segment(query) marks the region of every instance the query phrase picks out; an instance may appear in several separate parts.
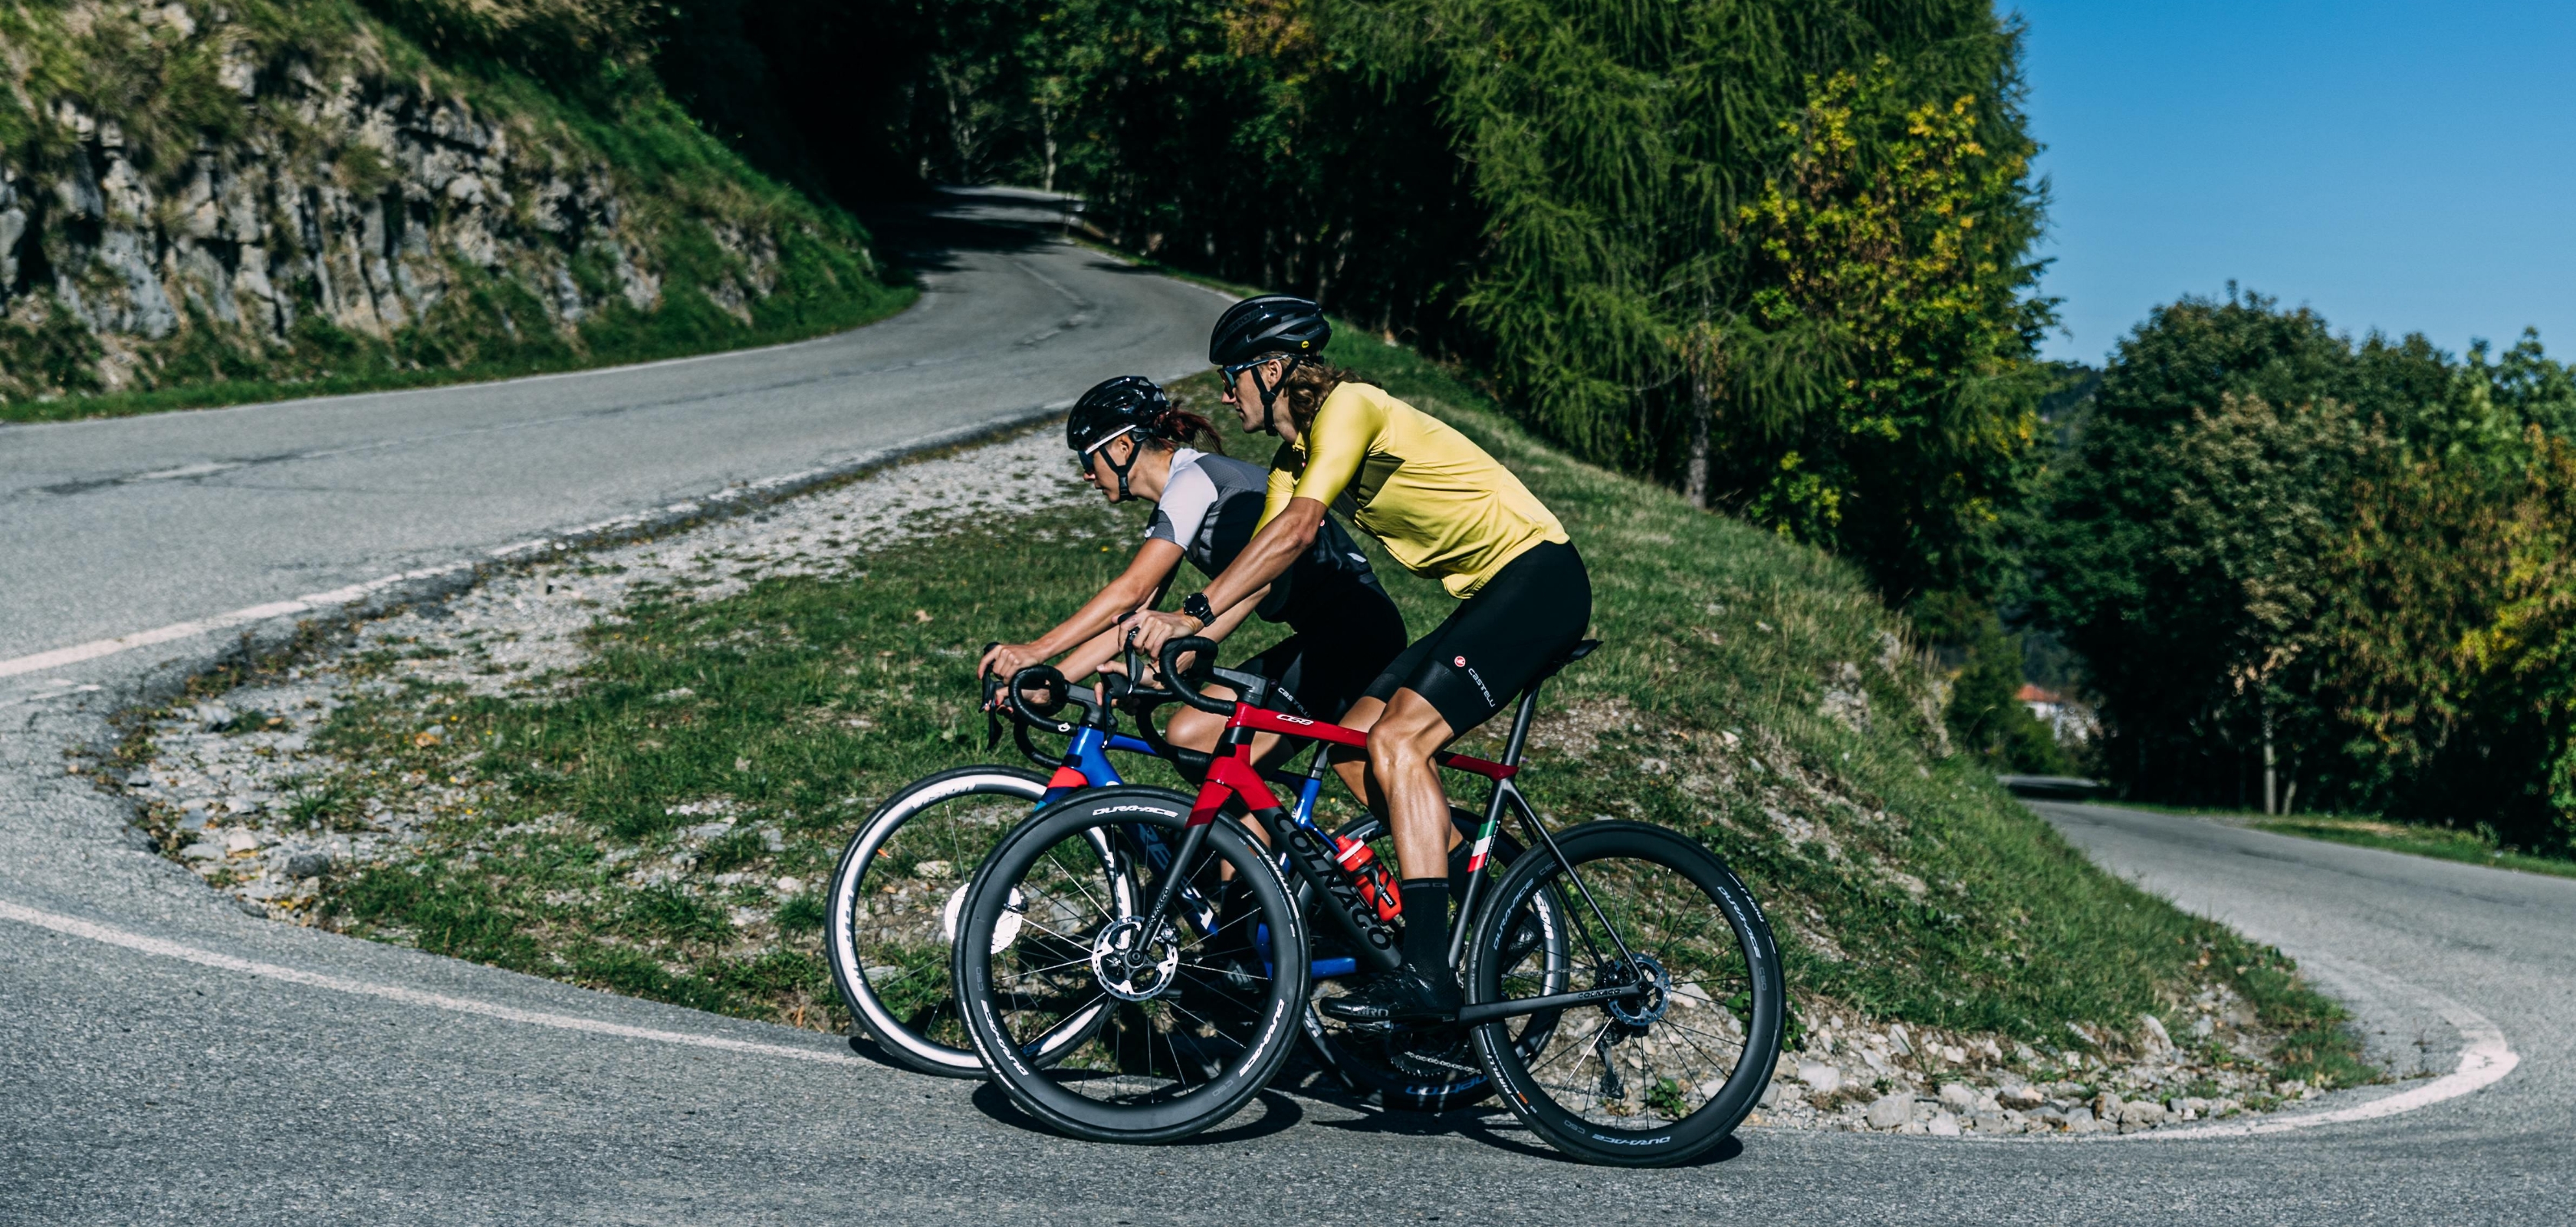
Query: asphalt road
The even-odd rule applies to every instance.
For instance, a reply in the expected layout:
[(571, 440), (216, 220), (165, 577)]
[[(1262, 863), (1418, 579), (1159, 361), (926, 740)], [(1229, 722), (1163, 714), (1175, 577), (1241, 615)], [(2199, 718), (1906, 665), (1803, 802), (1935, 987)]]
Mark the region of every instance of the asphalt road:
[[(1691, 1222), (1753, 1217), (1790, 1222), (2566, 1223), (2576, 1219), (2576, 883), (2271, 836), (2184, 818), (2060, 804), (2040, 809), (2107, 866), (2297, 955), (2351, 1003), (2377, 1048), (2406, 1071), (2451, 1069), (2470, 1014), (2494, 1023), (2521, 1063), (2494, 1086), (2401, 1115), (2259, 1137), (2067, 1141), (1904, 1138), (1749, 1131), (1714, 1162), (1670, 1172), (1611, 1172), (1563, 1163), (1496, 1112), (1406, 1117), (1288, 1090), (1196, 1144), (1144, 1151), (1075, 1144), (1031, 1129), (993, 1093), (861, 1062), (829, 1038), (698, 1014), (249, 918), (134, 842), (119, 804), (63, 770), (63, 749), (112, 739), (110, 714), (213, 660), (221, 637), (198, 635), (0, 681), (0, 1223), (626, 1222)], [(852, 335), (756, 354), (510, 384), (56, 427), (0, 429), (0, 660), (422, 567), (1025, 413), (1116, 370), (1185, 371), (1216, 300), (1062, 246), (962, 237), (915, 312)], [(2340, 1111), (2425, 1081), (2332, 1096), (2313, 1110)]]

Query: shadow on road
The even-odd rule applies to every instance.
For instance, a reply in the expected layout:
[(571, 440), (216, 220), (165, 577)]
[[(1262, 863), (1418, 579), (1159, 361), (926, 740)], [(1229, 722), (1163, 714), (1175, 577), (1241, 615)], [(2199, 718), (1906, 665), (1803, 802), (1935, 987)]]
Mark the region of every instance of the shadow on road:
[[(1508, 1110), (1492, 1102), (1435, 1113), (1388, 1110), (1341, 1091), (1330, 1078), (1308, 1069), (1276, 1081), (1259, 1095), (1260, 1115), (1248, 1121), (1240, 1114), (1226, 1125), (1172, 1144), (1180, 1146), (1217, 1145), (1266, 1137), (1286, 1131), (1305, 1121), (1307, 1112), (1298, 1101), (1304, 1099), (1356, 1113), (1354, 1117), (1316, 1121), (1317, 1127), (1355, 1136), (1416, 1138), (1454, 1135), (1477, 1141), (1500, 1151), (1542, 1161), (1582, 1165), (1578, 1161), (1533, 1138)], [(1053, 1135), (1054, 1131), (1018, 1108), (1000, 1088), (986, 1082), (973, 1092), (970, 1102), (989, 1119), (1031, 1132)], [(1694, 1168), (1729, 1162), (1745, 1151), (1740, 1138), (1731, 1135), (1703, 1156), (1681, 1167)], [(853, 1039), (855, 1050), (864, 1042)]]
[(1063, 234), (1063, 211), (1059, 198), (1019, 188), (950, 188), (927, 200), (882, 206), (859, 215), (899, 278), (957, 269), (959, 253), (968, 251), (1006, 253), (1027, 251), (1057, 240)]
[(889, 1070), (916, 1075), (920, 1072), (887, 1056), (879, 1044), (871, 1037), (855, 1034), (847, 1037), (848, 1046), (854, 1054)]
[[(1261, 1112), (1250, 1121), (1240, 1112), (1227, 1124), (1170, 1144), (1179, 1147), (1219, 1145), (1270, 1136), (1293, 1128), (1305, 1119), (1304, 1109), (1291, 1097), (1275, 1089), (1264, 1089), (1255, 1100)], [(988, 1082), (977, 1087), (969, 1101), (992, 1120), (1028, 1131), (1052, 1135), (1056, 1132), (1019, 1109), (1002, 1090)]]

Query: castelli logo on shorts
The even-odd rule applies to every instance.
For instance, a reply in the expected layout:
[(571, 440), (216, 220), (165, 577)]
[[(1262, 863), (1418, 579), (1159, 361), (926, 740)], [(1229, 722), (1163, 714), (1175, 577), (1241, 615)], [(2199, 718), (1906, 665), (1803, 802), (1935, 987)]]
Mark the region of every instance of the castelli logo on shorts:
[(1464, 669), (1467, 665), (1467, 660), (1462, 654), (1453, 658), (1453, 666)]

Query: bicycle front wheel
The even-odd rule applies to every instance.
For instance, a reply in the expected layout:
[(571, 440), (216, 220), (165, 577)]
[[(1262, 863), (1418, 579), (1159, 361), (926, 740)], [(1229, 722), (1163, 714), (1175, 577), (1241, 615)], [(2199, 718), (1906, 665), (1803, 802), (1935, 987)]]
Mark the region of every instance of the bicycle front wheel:
[[(1114, 788), (1078, 794), (1046, 809), (1006, 837), (978, 873), (965, 901), (955, 952), (955, 987), (974, 1045), (998, 1084), (1019, 1107), (1059, 1132), (1094, 1141), (1165, 1142), (1195, 1134), (1228, 1118), (1267, 1085), (1292, 1047), (1307, 986), (1307, 943), (1284, 881), (1264, 850), (1230, 820), (1213, 823), (1160, 930), (1145, 932), (1145, 915), (1172, 851), (1184, 844), (1191, 800), (1160, 789)], [(1249, 886), (1249, 905), (1219, 926), (1220, 865)], [(1124, 880), (1135, 905), (1126, 909), (1094, 885), (1105, 871)]]
[(832, 879), (825, 930), (828, 964), (846, 1005), (888, 1058), (919, 1072), (956, 1077), (983, 1077), (951, 994), (949, 951), (967, 882), (990, 849), (1009, 828), (1029, 815), (1048, 787), (1043, 776), (1001, 766), (972, 766), (937, 773), (911, 784), (874, 811), (849, 842)]
[[(1628, 1167), (1686, 1163), (1718, 1144), (1755, 1107), (1779, 1051), (1785, 993), (1772, 934), (1750, 894), (1724, 864), (1694, 841), (1661, 827), (1598, 821), (1557, 836), (1557, 856), (1542, 847), (1525, 852), (1481, 912), (1463, 976), (1470, 1007), (1606, 989), (1625, 990), (1617, 997), (1531, 1012), (1477, 1026), (1472, 1033), (1481, 1061), (1515, 1114), (1558, 1149), (1585, 1161)], [(1552, 961), (1524, 918), (1534, 912), (1552, 912), (1566, 924), (1570, 959)]]

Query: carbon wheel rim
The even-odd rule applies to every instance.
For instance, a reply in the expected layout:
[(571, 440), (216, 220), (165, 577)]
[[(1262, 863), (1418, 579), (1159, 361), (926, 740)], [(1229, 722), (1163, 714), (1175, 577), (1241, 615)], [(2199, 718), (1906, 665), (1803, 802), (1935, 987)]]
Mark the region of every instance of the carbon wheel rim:
[(836, 983), (857, 1021), (895, 1057), (936, 1072), (979, 1077), (983, 1072), (955, 1003), (948, 969), (955, 916), (973, 869), (1010, 828), (1026, 818), (1047, 785), (1035, 776), (1004, 768), (966, 768), (921, 780), (880, 808), (854, 837), (836, 870), (827, 915), (827, 953)]

